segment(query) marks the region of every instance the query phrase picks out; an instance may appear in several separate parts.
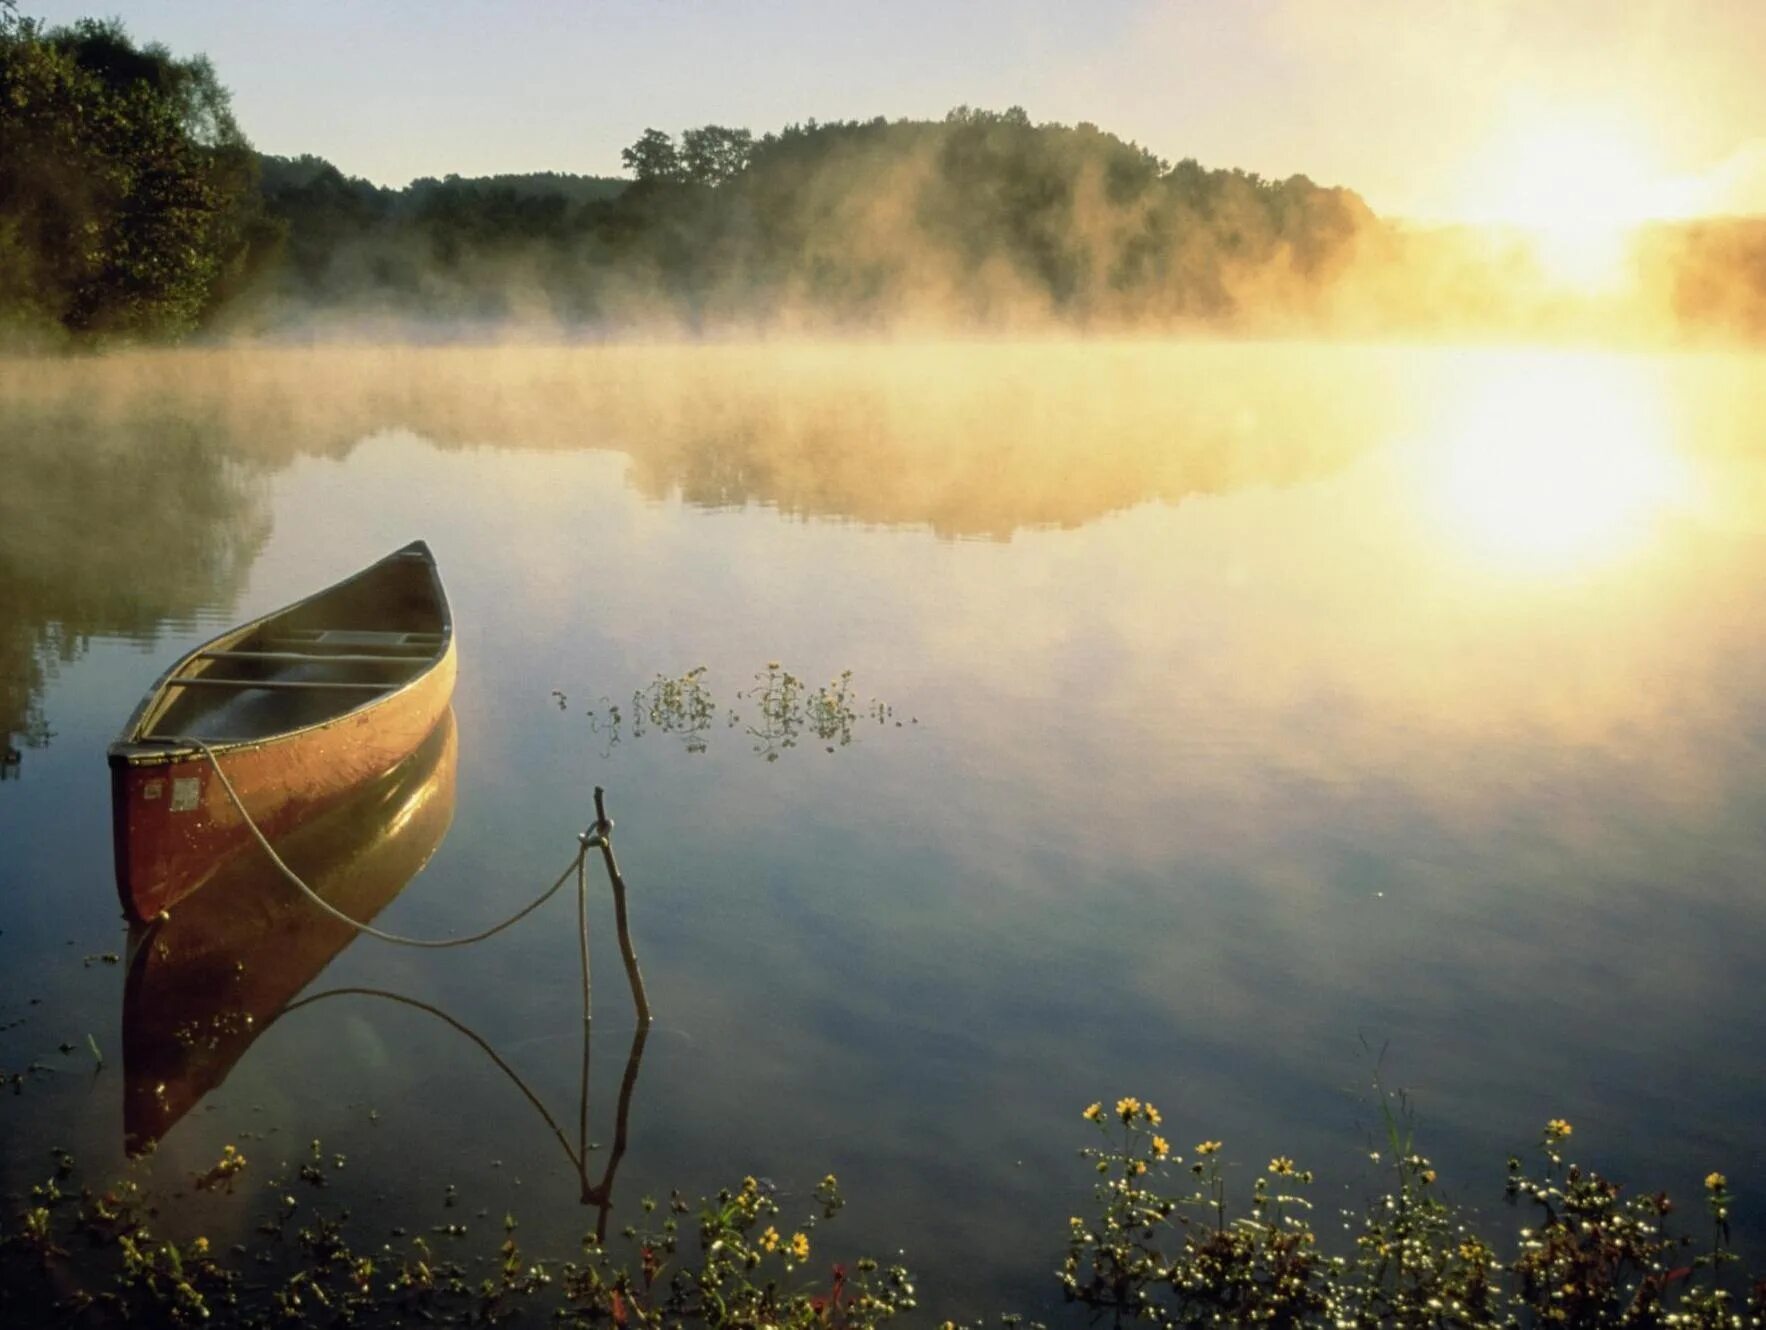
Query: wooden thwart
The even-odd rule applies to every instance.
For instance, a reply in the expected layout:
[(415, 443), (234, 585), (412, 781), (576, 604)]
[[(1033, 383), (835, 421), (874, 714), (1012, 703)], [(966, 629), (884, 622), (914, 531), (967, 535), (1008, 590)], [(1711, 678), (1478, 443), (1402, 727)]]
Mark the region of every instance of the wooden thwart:
[(429, 632), (341, 629), (299, 629), (289, 628), (278, 642), (293, 645), (395, 646), (404, 645), (410, 646), (439, 644), (442, 640), (442, 634)]
[(279, 650), (210, 650), (199, 653), (201, 659), (240, 660), (278, 662), (317, 662), (353, 664), (357, 663), (424, 662), (434, 659), (434, 652), (415, 654), (350, 654), (326, 652)]
[(266, 639), (262, 649), (272, 651), (301, 651), (317, 657), (330, 658), (344, 653), (371, 654), (378, 659), (434, 659), (441, 644), (435, 641), (405, 641), (405, 634), (352, 634), (347, 638), (340, 634), (328, 634), (321, 636), (282, 636)]
[(349, 690), (382, 692), (393, 691), (404, 685), (394, 683), (379, 683), (344, 681), (315, 681), (272, 679), (253, 680), (249, 679), (222, 679), (203, 676), (166, 680), (167, 687), (210, 687), (244, 689), (287, 690)]

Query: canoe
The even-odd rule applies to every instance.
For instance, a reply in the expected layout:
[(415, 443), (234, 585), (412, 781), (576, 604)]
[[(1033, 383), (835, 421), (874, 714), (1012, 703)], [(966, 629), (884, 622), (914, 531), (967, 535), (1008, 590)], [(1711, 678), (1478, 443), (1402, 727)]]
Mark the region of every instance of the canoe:
[[(123, 999), (124, 1145), (130, 1155), (149, 1149), (223, 1080), (283, 1009), (360, 934), (314, 906), (260, 855), (240, 854), (228, 860), (202, 891), (166, 918), (132, 927)], [(274, 843), (279, 855), (326, 901), (352, 918), (368, 923), (387, 907), (425, 866), (448, 832), (455, 808), (456, 726), (450, 709), (412, 757)]]
[[(255, 842), (240, 810), (273, 842), (415, 753), (449, 707), (458, 668), (451, 614), (431, 550), (418, 540), (321, 592), (224, 633), (183, 656), (162, 675), (135, 710), (123, 735), (109, 747), (117, 885), (124, 911), (132, 921), (150, 921), (204, 885), (230, 856)], [(216, 776), (216, 764), (226, 773), (239, 804)]]

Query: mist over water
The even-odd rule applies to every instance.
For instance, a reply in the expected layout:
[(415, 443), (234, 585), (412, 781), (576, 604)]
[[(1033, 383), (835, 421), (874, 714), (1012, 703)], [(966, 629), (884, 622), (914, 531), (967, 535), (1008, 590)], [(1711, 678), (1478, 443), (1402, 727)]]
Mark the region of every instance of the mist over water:
[[(1178, 1148), (1216, 1137), (1247, 1162), (1285, 1153), (1321, 1171), (1320, 1206), (1359, 1201), (1371, 1054), (1418, 1100), (1421, 1133), (1458, 1199), (1495, 1208), (1502, 1159), (1560, 1114), (1612, 1174), (1692, 1195), (1709, 1168), (1766, 1176), (1766, 1030), (1751, 992), (1763, 919), (1766, 503), (1766, 379), (1759, 356), (1054, 339), (1040, 341), (202, 349), (0, 363), (0, 722), (23, 759), (0, 790), (1, 1066), (50, 1063), (5, 1109), (0, 1186), (20, 1188), (58, 1143), (95, 1169), (122, 1164), (122, 1090), (54, 1051), (64, 1039), (119, 1049), (120, 973), (81, 957), (119, 949), (102, 748), (161, 667), (217, 628), (289, 601), (419, 535), (435, 548), (460, 626), (453, 825), (381, 924), (422, 936), (469, 930), (532, 895), (569, 857), (594, 783), (608, 786), (657, 1025), (639, 1075), (613, 1226), (643, 1194), (700, 1193), (751, 1172), (798, 1196), (832, 1168), (852, 1201), (828, 1243), (906, 1257), (940, 1315), (1046, 1309), (1066, 1220), (1086, 1195), (1079, 1108), (1117, 1092), (1156, 1099)], [(413, 1210), (441, 1224), (444, 1185), (458, 1183), (469, 1224), (514, 1210), (532, 1247), (569, 1248), (586, 1225), (574, 1179), (520, 1097), (441, 1025), (339, 998), (278, 1021), (142, 1167), (176, 1185), (237, 1139), (268, 1164), (319, 1137), (351, 1161), (336, 1185), (375, 1223)], [(393, 987), (470, 1021), (564, 1114), (577, 1094), (575, 942), (557, 920), (445, 960), (352, 943), (316, 982)], [(723, 713), (773, 660), (819, 684), (842, 671), (916, 725), (858, 725), (851, 746), (803, 745), (768, 763), (742, 725), (708, 730), (702, 753), (660, 734), (610, 744), (586, 713), (701, 665)], [(593, 1130), (605, 1141), (629, 1027), (609, 927), (598, 928)], [(194, 1218), (217, 1241), (249, 1231), (247, 1200), (204, 1197)]]

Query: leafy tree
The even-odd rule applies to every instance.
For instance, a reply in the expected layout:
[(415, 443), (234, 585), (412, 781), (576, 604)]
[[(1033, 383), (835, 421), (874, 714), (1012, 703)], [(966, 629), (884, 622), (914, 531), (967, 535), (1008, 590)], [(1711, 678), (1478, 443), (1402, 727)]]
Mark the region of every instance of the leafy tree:
[(683, 174), (690, 182), (714, 187), (725, 183), (741, 173), (747, 167), (753, 148), (753, 138), (748, 130), (708, 125), (700, 128), (685, 130), (682, 135), (680, 162)]
[(254, 158), (230, 111), (228, 95), (205, 58), (178, 60), (157, 44), (137, 48), (118, 23), (88, 20), (53, 30), (23, 18), (0, 28), (0, 316), (16, 324), (58, 327), (69, 333), (181, 335), (194, 329), (249, 277), (253, 259), (273, 251), (276, 236), (261, 214)]
[(678, 182), (684, 179), (684, 171), (680, 155), (670, 135), (654, 128), (646, 128), (638, 140), (621, 153), (623, 165), (640, 181)]

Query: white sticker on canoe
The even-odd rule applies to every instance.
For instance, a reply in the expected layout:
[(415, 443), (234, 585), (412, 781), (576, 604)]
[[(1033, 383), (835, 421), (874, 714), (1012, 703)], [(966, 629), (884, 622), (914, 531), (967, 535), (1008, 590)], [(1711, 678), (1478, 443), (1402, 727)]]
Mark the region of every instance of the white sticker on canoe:
[(159, 800), (164, 794), (164, 781), (160, 779), (152, 779), (144, 782), (142, 789), (142, 796), (145, 801)]
[(173, 779), (170, 811), (176, 813), (195, 809), (200, 805), (201, 782), (200, 777), (180, 777)]

